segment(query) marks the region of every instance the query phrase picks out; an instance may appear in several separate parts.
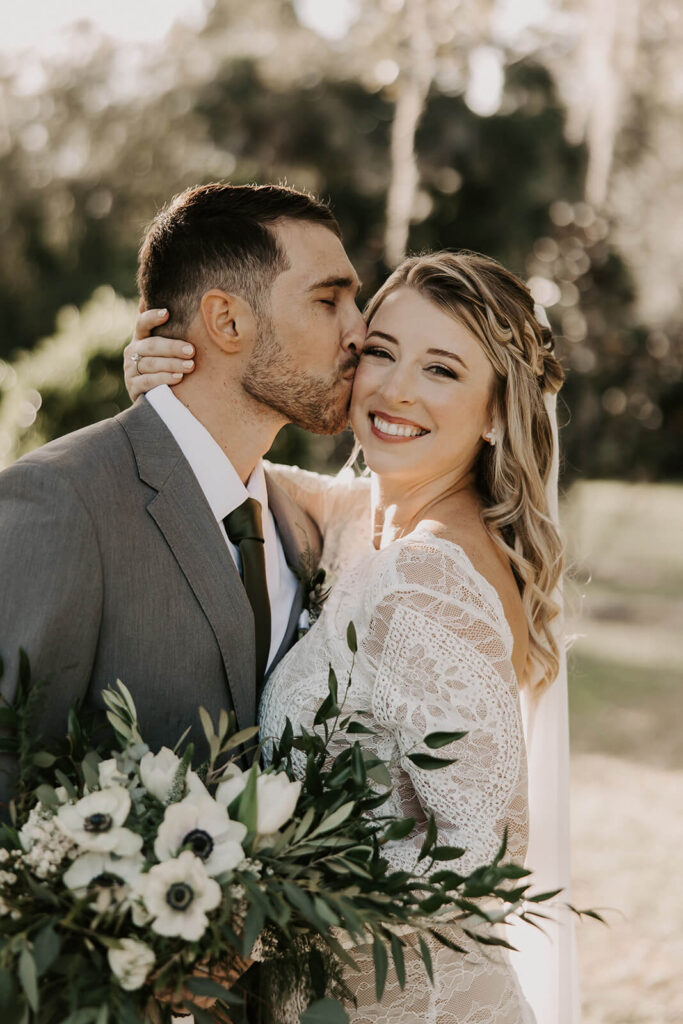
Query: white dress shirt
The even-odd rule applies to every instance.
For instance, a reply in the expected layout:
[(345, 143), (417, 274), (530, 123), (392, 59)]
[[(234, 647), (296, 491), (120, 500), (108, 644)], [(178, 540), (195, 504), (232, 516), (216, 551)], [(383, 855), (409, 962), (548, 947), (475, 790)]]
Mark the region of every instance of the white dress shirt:
[(239, 571), (241, 567), (238, 548), (229, 541), (222, 520), (249, 497), (255, 498), (261, 504), (265, 547), (266, 574), (271, 612), (271, 642), (268, 661), (269, 666), (280, 647), (285, 634), (298, 584), (296, 577), (288, 565), (272, 514), (269, 509), (264, 469), (261, 461), (257, 464), (245, 486), (228, 458), (208, 431), (176, 397), (168, 386), (161, 385), (147, 393), (146, 398), (168, 428), (182, 451), (200, 486), (225, 539), (226, 544)]

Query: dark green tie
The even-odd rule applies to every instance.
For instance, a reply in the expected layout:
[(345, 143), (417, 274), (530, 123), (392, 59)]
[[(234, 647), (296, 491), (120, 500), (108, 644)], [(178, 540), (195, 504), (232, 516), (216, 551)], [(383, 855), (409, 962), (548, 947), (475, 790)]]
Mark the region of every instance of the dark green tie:
[(265, 558), (265, 545), (262, 524), (261, 505), (256, 499), (249, 497), (223, 520), (230, 541), (238, 547), (241, 559), (243, 584), (254, 614), (255, 624), (256, 676), (257, 687), (261, 686), (266, 670), (271, 641), (271, 616), (267, 585)]

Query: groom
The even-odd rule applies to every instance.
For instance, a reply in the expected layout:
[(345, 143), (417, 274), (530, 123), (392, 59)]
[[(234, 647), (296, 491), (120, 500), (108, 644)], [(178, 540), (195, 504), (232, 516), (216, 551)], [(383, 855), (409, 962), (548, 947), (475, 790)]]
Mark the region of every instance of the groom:
[[(293, 643), (303, 598), (296, 572), (304, 556), (319, 553), (320, 539), (314, 524), (266, 475), (260, 460), (287, 421), (318, 433), (337, 433), (345, 424), (354, 371), (365, 328), (355, 300), (359, 282), (341, 243), (338, 225), (327, 207), (307, 195), (282, 187), (209, 185), (185, 191), (154, 219), (140, 252), (139, 283), (144, 306), (169, 309), (164, 334), (188, 339), (198, 352), (197, 369), (173, 390), (162, 386), (120, 415), (67, 436), (25, 456), (0, 475), (0, 651), (6, 664), (1, 693), (10, 701), (15, 691), (19, 645), (27, 650), (35, 679), (47, 679), (39, 728), (48, 735), (64, 735), (68, 708), (79, 701), (84, 710), (103, 707), (102, 691), (120, 677), (134, 694), (143, 734), (152, 747), (174, 744), (189, 724), (193, 741), (203, 743), (197, 710), (201, 703), (215, 718), (222, 707), (234, 709), (240, 729), (255, 723), (258, 689), (264, 675)], [(0, 797), (5, 804), (12, 789), (12, 764), (4, 761)]]

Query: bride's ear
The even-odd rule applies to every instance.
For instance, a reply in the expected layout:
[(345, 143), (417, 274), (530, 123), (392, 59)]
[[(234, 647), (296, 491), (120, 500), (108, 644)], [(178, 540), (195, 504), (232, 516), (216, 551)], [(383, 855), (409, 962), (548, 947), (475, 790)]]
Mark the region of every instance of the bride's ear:
[(251, 347), (256, 335), (256, 318), (250, 304), (240, 296), (235, 296), (218, 289), (212, 289), (202, 296), (199, 313), (206, 336), (215, 346), (227, 354), (238, 354)]

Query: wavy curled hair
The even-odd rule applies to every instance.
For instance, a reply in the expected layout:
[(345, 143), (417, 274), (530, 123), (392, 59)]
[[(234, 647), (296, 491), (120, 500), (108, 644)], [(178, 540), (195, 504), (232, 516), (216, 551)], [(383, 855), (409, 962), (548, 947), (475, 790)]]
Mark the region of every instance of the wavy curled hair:
[(401, 287), (414, 289), (472, 331), (496, 372), (490, 409), (497, 442), (494, 446), (483, 442), (475, 468), (478, 491), (483, 501), (482, 520), (489, 534), (509, 560), (518, 583), (529, 627), (529, 656), (522, 683), (540, 691), (556, 677), (559, 663), (559, 645), (550, 624), (560, 611), (554, 598), (563, 571), (563, 545), (547, 505), (546, 486), (553, 462), (553, 431), (543, 395), (556, 393), (562, 384), (564, 373), (554, 353), (553, 333), (537, 319), (533, 300), (527, 287), (494, 259), (469, 251), (445, 251), (406, 258), (367, 304), (365, 315), (369, 324), (386, 297)]

